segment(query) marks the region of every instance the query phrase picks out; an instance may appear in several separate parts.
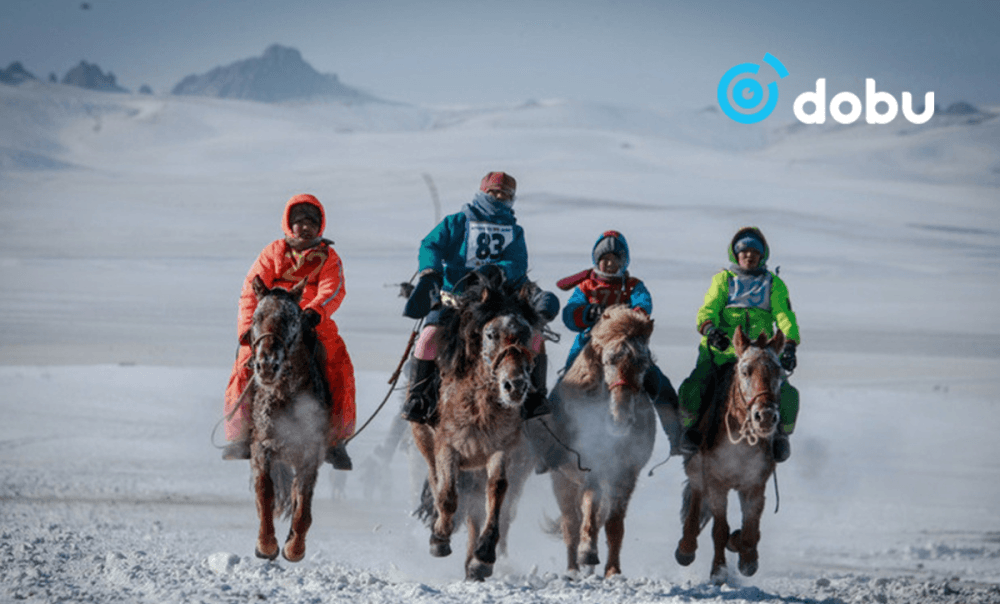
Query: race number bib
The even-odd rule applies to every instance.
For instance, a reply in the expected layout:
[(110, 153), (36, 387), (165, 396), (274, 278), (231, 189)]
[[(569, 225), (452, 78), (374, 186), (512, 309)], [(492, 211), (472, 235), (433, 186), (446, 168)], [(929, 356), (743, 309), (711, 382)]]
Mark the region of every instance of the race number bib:
[(502, 256), (504, 251), (512, 242), (514, 235), (514, 225), (500, 225), (488, 222), (470, 221), (468, 225), (468, 230), (466, 242), (466, 267), (473, 269), (497, 262)]

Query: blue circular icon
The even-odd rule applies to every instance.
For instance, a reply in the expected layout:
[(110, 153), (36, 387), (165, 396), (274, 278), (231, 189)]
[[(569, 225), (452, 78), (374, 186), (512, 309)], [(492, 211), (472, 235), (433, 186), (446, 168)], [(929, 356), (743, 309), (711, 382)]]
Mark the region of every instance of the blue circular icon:
[[(735, 121), (746, 124), (758, 123), (769, 116), (776, 106), (778, 98), (777, 82), (771, 82), (765, 86), (753, 77), (759, 72), (761, 66), (751, 63), (735, 65), (724, 74), (718, 85), (717, 94), (720, 106), (725, 114)], [(775, 69), (781, 79), (789, 74), (782, 63), (770, 53), (765, 53), (764, 61)]]

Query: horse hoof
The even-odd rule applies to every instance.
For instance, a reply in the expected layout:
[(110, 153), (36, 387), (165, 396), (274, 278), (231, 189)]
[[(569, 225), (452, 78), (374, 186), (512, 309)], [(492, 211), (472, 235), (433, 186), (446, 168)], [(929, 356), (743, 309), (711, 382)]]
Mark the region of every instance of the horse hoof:
[(480, 582), (493, 575), (493, 565), (484, 563), (474, 558), (469, 564), (466, 575), (467, 580)]
[(430, 542), (430, 554), (435, 557), (444, 557), (449, 556), (452, 552), (449, 541), (444, 539), (437, 538), (432, 535)]
[(728, 578), (728, 572), (725, 566), (716, 569), (712, 571), (711, 576), (711, 582), (715, 585), (720, 586), (725, 584)]
[(738, 552), (741, 544), (741, 529), (738, 529), (732, 532), (727, 542), (726, 547), (729, 551), (736, 553)]
[(739, 563), (739, 569), (741, 573), (745, 576), (751, 576), (755, 574), (758, 569), (758, 561), (751, 561), (746, 563), (742, 562)]
[(696, 556), (695, 552), (689, 553), (684, 553), (678, 548), (675, 552), (675, 558), (678, 563), (682, 566), (688, 566), (695, 560)]
[(482, 563), (491, 565), (495, 563), (497, 558), (495, 545), (492, 546), (488, 544), (481, 544), (476, 549), (474, 553), (475, 559)]
[(295, 563), (301, 561), (305, 555), (305, 547), (297, 548), (292, 547), (291, 544), (287, 544), (282, 550), (282, 555), (287, 561)]
[(261, 559), (272, 560), (276, 559), (279, 553), (279, 550), (276, 545), (273, 553), (268, 554), (255, 547), (255, 556)]
[(599, 554), (595, 551), (587, 551), (585, 552), (580, 552), (578, 555), (581, 564), (588, 566), (596, 566), (600, 564)]

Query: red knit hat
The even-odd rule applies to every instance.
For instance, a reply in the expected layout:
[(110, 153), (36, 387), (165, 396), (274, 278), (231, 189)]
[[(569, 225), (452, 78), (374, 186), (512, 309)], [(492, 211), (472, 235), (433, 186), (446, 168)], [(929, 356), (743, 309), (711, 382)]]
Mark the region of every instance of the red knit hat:
[(511, 176), (503, 172), (489, 172), (482, 180), (480, 186), (481, 191), (487, 193), (494, 191), (500, 191), (510, 196), (514, 196), (516, 189), (516, 180)]

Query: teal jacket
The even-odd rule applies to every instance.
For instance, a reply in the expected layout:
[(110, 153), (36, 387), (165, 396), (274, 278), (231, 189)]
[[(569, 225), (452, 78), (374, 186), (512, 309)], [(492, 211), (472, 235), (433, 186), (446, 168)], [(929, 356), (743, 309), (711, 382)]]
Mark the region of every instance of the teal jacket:
[(481, 191), (462, 211), (448, 216), (422, 240), (418, 258), (418, 271), (430, 269), (440, 272), (443, 276), (443, 291), (459, 293), (464, 290), (463, 279), (469, 272), (486, 264), (495, 264), (503, 270), (508, 281), (519, 283), (527, 278), (528, 254), (523, 229), (517, 223), (512, 209)]

